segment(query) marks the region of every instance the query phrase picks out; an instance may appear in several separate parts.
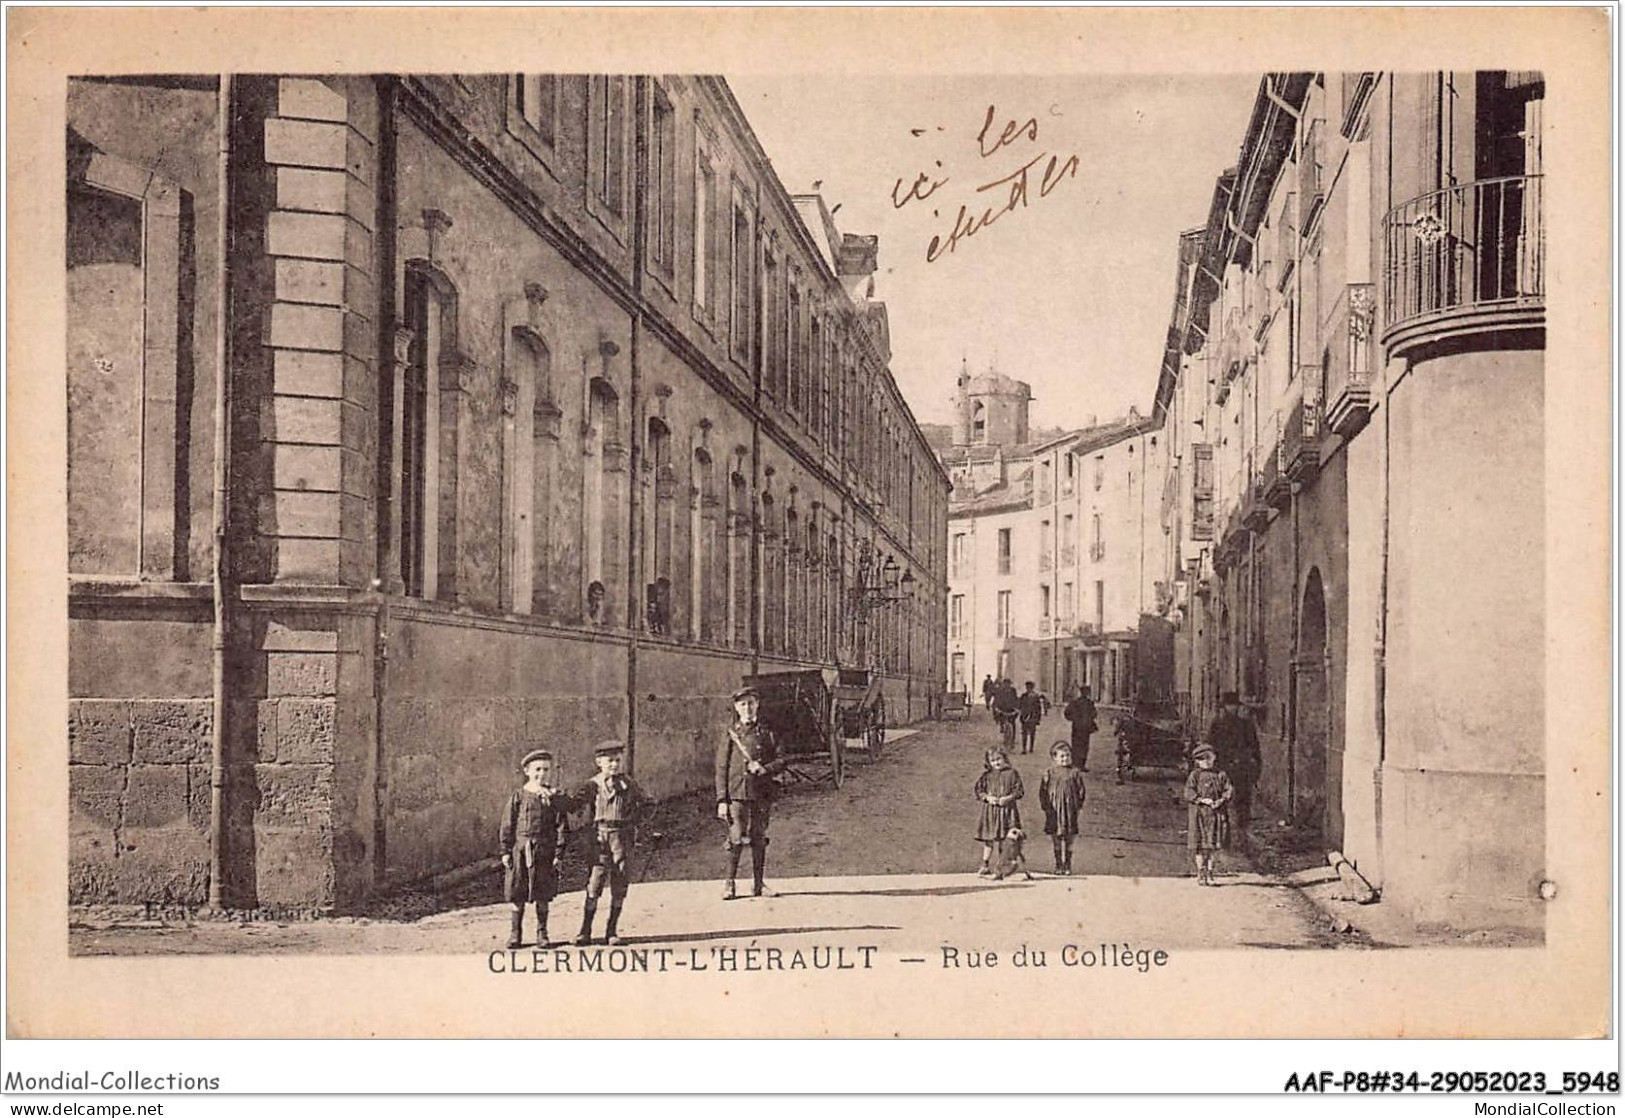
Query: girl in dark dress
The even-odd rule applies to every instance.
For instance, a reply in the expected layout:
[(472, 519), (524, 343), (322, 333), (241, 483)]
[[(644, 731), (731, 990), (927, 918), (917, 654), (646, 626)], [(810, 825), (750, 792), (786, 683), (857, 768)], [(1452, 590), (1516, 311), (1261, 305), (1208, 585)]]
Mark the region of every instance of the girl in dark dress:
[(1054, 764), (1045, 773), (1040, 786), (1039, 801), (1045, 816), (1045, 833), (1052, 836), (1055, 874), (1071, 875), (1073, 841), (1079, 832), (1079, 820), (1086, 793), (1082, 773), (1073, 766), (1073, 755), (1069, 742), (1056, 740), (1050, 751)]
[(998, 748), (987, 750), (984, 760), (984, 772), (974, 785), (974, 794), (981, 808), (976, 838), (984, 845), (979, 876), (993, 876), (994, 853), (1002, 853), (1003, 844), (1010, 831), (1022, 827), (1017, 803), (1024, 793), (1020, 776), (1010, 765), (1005, 750)]
[(1195, 861), (1197, 884), (1210, 886), (1214, 884), (1212, 868), (1213, 852), (1228, 845), (1228, 805), (1234, 793), (1232, 785), (1227, 775), (1216, 767), (1216, 755), (1210, 746), (1202, 745), (1192, 755), (1196, 766), (1188, 776), (1184, 794), (1188, 807), (1187, 843)]

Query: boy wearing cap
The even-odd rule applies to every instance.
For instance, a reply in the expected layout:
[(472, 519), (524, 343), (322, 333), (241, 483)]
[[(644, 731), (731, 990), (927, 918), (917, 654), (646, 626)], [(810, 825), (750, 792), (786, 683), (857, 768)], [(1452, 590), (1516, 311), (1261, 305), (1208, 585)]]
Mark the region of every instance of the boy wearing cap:
[(606, 943), (613, 946), (622, 942), (618, 932), (618, 923), (629, 885), (628, 853), (633, 844), (635, 825), (648, 801), (644, 793), (632, 779), (621, 772), (625, 748), (620, 741), (610, 740), (599, 744), (593, 752), (598, 771), (577, 793), (575, 800), (589, 809), (589, 833), (593, 836), (595, 857), (587, 888), (581, 927), (575, 943), (584, 946), (592, 941), (592, 929), (599, 901), (607, 881), (611, 899), (606, 928)]
[(558, 870), (568, 831), (569, 797), (549, 784), (553, 758), (545, 749), (528, 752), (519, 765), (527, 781), (511, 795), (500, 826), (501, 861), (505, 871), (505, 897), (512, 907), (508, 948), (521, 947), (524, 904), (534, 902), (537, 916), (537, 946), (546, 946), (548, 905), (557, 892)]
[(759, 699), (755, 688), (743, 687), (732, 695), (735, 715), (714, 757), (718, 819), (729, 826), (725, 845), (729, 859), (723, 899), (732, 900), (737, 896), (736, 877), (743, 847), (748, 843), (753, 855), (753, 896), (772, 895), (764, 880), (768, 828), (772, 802), (777, 786), (773, 778), (786, 764), (778, 758), (776, 744), (770, 731), (758, 721)]

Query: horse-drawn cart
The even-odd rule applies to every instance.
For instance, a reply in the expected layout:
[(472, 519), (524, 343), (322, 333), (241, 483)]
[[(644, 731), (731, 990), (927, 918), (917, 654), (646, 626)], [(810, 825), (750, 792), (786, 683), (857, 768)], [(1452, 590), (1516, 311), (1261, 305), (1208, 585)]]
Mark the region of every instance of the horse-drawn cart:
[(744, 683), (756, 689), (759, 699), (759, 718), (777, 740), (781, 757), (789, 762), (785, 771), (792, 780), (812, 782), (832, 781), (838, 788), (845, 778), (848, 750), (854, 745), (871, 762), (878, 760), (886, 742), (884, 698), (879, 675), (862, 669), (810, 669), (745, 676)]

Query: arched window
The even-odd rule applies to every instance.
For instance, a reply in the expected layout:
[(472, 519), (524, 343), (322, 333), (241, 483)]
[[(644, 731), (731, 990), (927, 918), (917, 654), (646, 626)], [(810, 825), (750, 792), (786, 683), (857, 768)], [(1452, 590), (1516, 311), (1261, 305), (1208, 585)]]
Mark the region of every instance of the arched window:
[(617, 538), (618, 477), (622, 470), (624, 450), (619, 437), (619, 398), (609, 380), (597, 376), (589, 383), (583, 469), (583, 589), (587, 617), (590, 623), (603, 626), (612, 623), (615, 597), (614, 543)]
[(697, 640), (714, 640), (716, 627), (710, 600), (710, 588), (714, 575), (718, 548), (717, 499), (714, 490), (713, 462), (707, 450), (700, 446), (693, 453), (690, 519), (690, 571), (689, 604), (690, 638)]
[(760, 568), (761, 647), (764, 651), (775, 652), (779, 647), (780, 605), (782, 601), (778, 560), (779, 534), (777, 529), (775, 501), (771, 494), (764, 494), (761, 499)]
[(546, 600), (549, 517), (553, 446), (557, 436), (556, 407), (551, 403), (550, 353), (540, 336), (528, 327), (512, 327), (509, 333), (503, 396), (504, 488), (503, 553), (504, 561), (504, 605), (515, 613), (531, 613)]
[(987, 438), (985, 405), (980, 401), (976, 401), (972, 407), (971, 440), (973, 444), (985, 443)]
[(783, 628), (782, 648), (788, 652), (800, 652), (802, 641), (802, 624), (799, 594), (801, 583), (801, 545), (799, 516), (793, 507), (786, 512), (784, 541)]
[(652, 521), (646, 553), (649, 560), (646, 570), (648, 574), (646, 620), (648, 631), (662, 636), (671, 632), (672, 551), (675, 522), (676, 475), (671, 460), (671, 431), (660, 417), (651, 417), (648, 421), (646, 456), (653, 475), (653, 496)]
[(457, 295), (448, 278), (422, 261), (408, 262), (405, 279), (404, 324), (410, 339), (402, 383), (400, 457), (398, 462), (399, 556), (401, 582), (406, 595), (429, 598), (450, 596), (455, 590), (456, 542), (455, 463), (457, 424), (441, 422), (443, 406), (457, 407), (457, 378), (446, 378), (441, 370), (456, 358)]
[(744, 647), (750, 643), (751, 551), (753, 535), (747, 483), (742, 473), (737, 469), (729, 476), (728, 505), (729, 546), (726, 585), (728, 608), (728, 632), (733, 643)]

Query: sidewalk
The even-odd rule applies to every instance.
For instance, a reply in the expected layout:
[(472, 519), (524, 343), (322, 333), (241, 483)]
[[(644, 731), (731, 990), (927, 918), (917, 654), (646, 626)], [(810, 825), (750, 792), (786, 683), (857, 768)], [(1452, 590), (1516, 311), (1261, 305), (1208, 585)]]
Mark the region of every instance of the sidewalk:
[(1255, 866), (1296, 890), (1316, 911), (1323, 931), (1352, 945), (1379, 948), (1462, 946), (1507, 947), (1538, 945), (1538, 938), (1511, 930), (1462, 933), (1446, 928), (1418, 928), (1408, 915), (1380, 899), (1362, 904), (1350, 897), (1348, 888), (1328, 861), (1325, 845), (1292, 828), (1255, 818), (1249, 831), (1239, 831), (1242, 849)]

